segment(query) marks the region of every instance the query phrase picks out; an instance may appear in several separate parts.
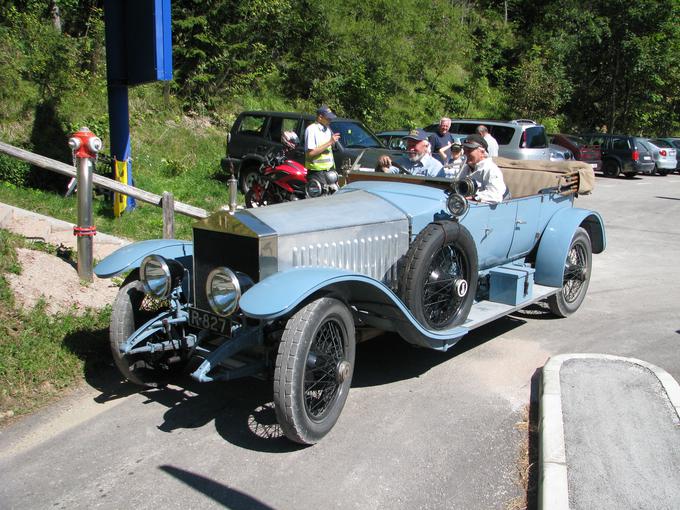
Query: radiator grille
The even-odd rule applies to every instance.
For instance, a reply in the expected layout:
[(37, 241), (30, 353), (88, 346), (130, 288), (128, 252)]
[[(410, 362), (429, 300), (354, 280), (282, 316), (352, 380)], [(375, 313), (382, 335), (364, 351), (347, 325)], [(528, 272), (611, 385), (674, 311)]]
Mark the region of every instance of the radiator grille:
[(210, 310), (205, 291), (205, 286), (209, 272), (219, 266), (225, 266), (232, 270), (245, 273), (256, 283), (259, 279), (258, 256), (258, 238), (244, 236), (195, 228), (193, 232), (194, 238), (194, 298), (196, 307), (205, 310)]

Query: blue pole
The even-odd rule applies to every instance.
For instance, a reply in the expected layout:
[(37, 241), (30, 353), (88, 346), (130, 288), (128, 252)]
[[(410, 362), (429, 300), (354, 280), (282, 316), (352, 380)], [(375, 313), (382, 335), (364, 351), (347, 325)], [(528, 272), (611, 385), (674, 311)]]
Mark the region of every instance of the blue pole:
[[(124, 85), (116, 85), (108, 83), (108, 102), (111, 154), (116, 160), (127, 162), (127, 184), (132, 185), (134, 184), (131, 161), (130, 162), (131, 152), (129, 122), (128, 93), (128, 87)], [(137, 206), (133, 197), (127, 196), (126, 210), (131, 211)]]

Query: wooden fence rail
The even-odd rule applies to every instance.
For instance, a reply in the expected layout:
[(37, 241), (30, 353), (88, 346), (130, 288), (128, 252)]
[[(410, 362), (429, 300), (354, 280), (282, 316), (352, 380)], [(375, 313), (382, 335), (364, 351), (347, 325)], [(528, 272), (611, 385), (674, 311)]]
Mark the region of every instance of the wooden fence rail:
[[(164, 201), (163, 197), (94, 173), (92, 182), (98, 187), (133, 197), (137, 200), (164, 208), (164, 222), (171, 222), (174, 226), (174, 218), (168, 218), (172, 211), (191, 217), (199, 219), (206, 218), (208, 214), (207, 210), (176, 201), (169, 195)], [(76, 177), (76, 169), (72, 166), (25, 150), (0, 141), (0, 152), (17, 158), (39, 167), (71, 177)], [(164, 226), (164, 235), (170, 230), (168, 226)]]

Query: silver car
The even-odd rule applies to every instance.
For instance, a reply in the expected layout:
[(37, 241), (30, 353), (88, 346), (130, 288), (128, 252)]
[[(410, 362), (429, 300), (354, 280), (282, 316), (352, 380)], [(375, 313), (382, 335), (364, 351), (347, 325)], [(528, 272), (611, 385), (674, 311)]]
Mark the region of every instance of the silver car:
[[(550, 152), (548, 139), (544, 126), (531, 120), (521, 119), (506, 121), (479, 119), (452, 119), (449, 131), (451, 133), (466, 135), (475, 133), (478, 126), (482, 125), (486, 126), (499, 145), (499, 156), (511, 159), (522, 160), (550, 160)], [(423, 129), (429, 132), (436, 132), (439, 124), (432, 124)]]
[(645, 139), (644, 141), (648, 146), (655, 162), (656, 168), (656, 172), (660, 175), (665, 175), (676, 170), (677, 164), (677, 150), (672, 144), (667, 141), (659, 139)]

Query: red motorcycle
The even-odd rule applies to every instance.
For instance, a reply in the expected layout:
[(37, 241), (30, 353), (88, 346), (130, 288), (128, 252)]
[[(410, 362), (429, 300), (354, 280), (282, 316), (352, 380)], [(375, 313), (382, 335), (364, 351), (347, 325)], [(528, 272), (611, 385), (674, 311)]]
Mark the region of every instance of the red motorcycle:
[(287, 158), (288, 153), (296, 147), (299, 142), (297, 135), (291, 132), (286, 132), (282, 137), (283, 149), (276, 153), (271, 152), (266, 155), (259, 174), (252, 184), (245, 196), (245, 204), (247, 208), (253, 208), (332, 193), (337, 190), (337, 175), (335, 171), (326, 172), (326, 182), (321, 182), (315, 178), (308, 180), (308, 171), (302, 164)]

